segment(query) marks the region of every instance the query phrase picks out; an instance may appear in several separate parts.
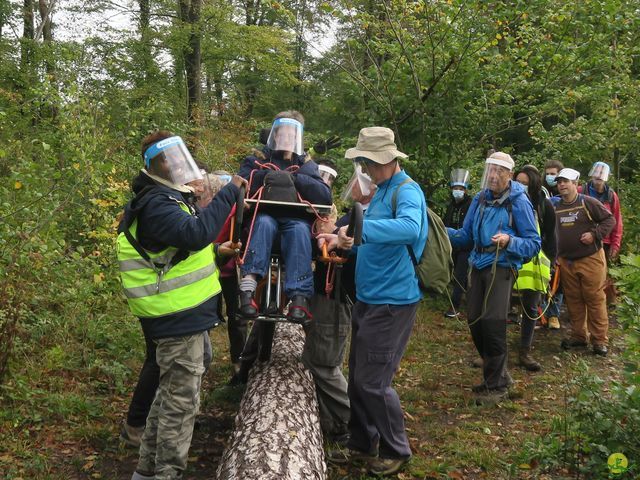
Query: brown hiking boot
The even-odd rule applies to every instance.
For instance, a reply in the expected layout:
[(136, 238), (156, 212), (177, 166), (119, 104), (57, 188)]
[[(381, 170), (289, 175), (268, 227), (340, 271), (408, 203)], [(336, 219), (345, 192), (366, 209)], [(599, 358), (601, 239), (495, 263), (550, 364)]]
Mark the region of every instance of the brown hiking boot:
[(141, 438), (146, 426), (136, 427), (130, 426), (125, 421), (122, 426), (119, 438), (127, 447), (136, 448), (140, 448)]
[(552, 330), (559, 330), (561, 327), (558, 316), (550, 316), (548, 320), (548, 328)]
[(328, 462), (337, 465), (344, 465), (359, 462), (370, 462), (378, 458), (376, 457), (378, 456), (350, 448), (343, 448), (341, 449), (332, 450), (328, 452), (326, 457)]
[(371, 474), (378, 476), (387, 476), (396, 474), (411, 460), (411, 456), (407, 457), (393, 458), (378, 458), (374, 460), (369, 464), (368, 471)]
[(531, 355), (531, 347), (520, 347), (519, 352), (519, 364), (529, 371), (541, 371), (541, 366)]
[(476, 405), (481, 406), (492, 406), (496, 405), (509, 397), (508, 390), (505, 386), (505, 388), (487, 389), (475, 394), (475, 401)]

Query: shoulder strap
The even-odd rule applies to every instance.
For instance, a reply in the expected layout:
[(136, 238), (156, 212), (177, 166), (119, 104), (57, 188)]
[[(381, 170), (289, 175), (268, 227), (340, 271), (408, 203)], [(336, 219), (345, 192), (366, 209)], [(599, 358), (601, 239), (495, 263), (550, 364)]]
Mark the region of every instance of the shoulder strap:
[(395, 218), (396, 213), (397, 201), (398, 194), (401, 187), (406, 184), (414, 182), (411, 178), (407, 178), (401, 182), (396, 188), (394, 191), (391, 202), (392, 208), (393, 217)]
[[(391, 202), (392, 208), (393, 218), (397, 217), (396, 216), (397, 198), (400, 189), (403, 185), (414, 182), (411, 178), (407, 178), (402, 181), (394, 191)], [(407, 249), (411, 258), (413, 265), (416, 266), (419, 264), (411, 246), (411, 245), (407, 244)]]
[[(122, 231), (129, 242), (141, 257), (156, 268), (160, 266), (152, 261), (147, 252), (141, 245), (137, 239), (131, 234), (130, 227), (137, 216), (137, 215), (132, 215), (127, 224), (123, 224)], [(189, 256), (189, 250), (179, 249), (172, 257), (168, 264), (169, 269), (181, 261), (185, 259)], [(146, 195), (154, 186), (147, 186), (136, 195), (136, 198), (140, 197), (140, 204), (137, 212), (147, 204), (151, 197)]]
[(592, 223), (594, 223), (594, 221), (590, 211), (588, 207), (587, 206), (587, 202), (585, 202), (585, 196), (584, 194), (580, 194), (581, 204), (585, 211), (587, 215), (587, 216)]

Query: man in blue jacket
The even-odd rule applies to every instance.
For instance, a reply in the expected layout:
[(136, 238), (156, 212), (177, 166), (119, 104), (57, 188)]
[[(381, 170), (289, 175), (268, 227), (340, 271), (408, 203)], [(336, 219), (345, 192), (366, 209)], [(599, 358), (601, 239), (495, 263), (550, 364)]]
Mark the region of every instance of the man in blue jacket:
[(144, 412), (153, 398), (142, 437), (138, 465), (131, 479), (171, 480), (181, 478), (187, 462), (195, 418), (198, 411), (201, 378), (211, 358), (208, 330), (219, 323), (216, 310), (220, 287), (212, 244), (236, 201), (240, 186), (246, 183), (241, 177), (234, 177), (205, 209), (200, 210), (194, 205), (192, 189), (185, 184), (201, 179), (202, 175), (181, 138), (160, 130), (143, 139), (142, 150), (145, 166), (133, 183), (135, 198), (127, 204), (118, 232), (117, 252), (122, 282), (130, 309), (140, 320), (147, 347), (147, 355), (133, 401)]
[[(258, 307), (254, 299), (257, 282), (267, 274), (273, 242), (279, 238), (286, 271), (284, 288), (286, 296), (292, 300), (288, 315), (291, 320), (303, 324), (309, 321), (309, 300), (314, 293), (312, 263), (311, 223), (306, 212), (301, 214), (289, 209), (275, 209), (270, 206), (268, 210), (259, 210), (255, 220), (245, 262), (241, 267), (242, 278), (239, 285), (241, 314), (249, 319), (258, 316)], [(303, 117), (298, 111), (287, 111), (277, 114), (261, 158), (252, 155), (245, 158), (238, 173), (249, 181), (250, 195), (254, 195), (263, 187), (261, 199), (294, 202), (299, 202), (299, 197), (313, 204), (332, 205), (331, 189), (321, 178), (317, 164), (311, 160), (306, 160), (303, 148)]]
[(532, 206), (521, 184), (511, 180), (515, 162), (511, 156), (502, 152), (496, 152), (487, 157), (480, 192), (474, 197), (462, 227), (458, 230), (447, 228), (453, 248), (472, 248), (469, 260), (471, 267), (470, 285), (467, 297), (468, 321), (473, 341), (483, 361), (483, 382), (471, 388), (476, 395), (476, 403), (480, 405), (495, 404), (507, 396), (512, 380), (507, 370), (507, 350), (506, 321), (513, 284), (518, 270), (540, 251), (541, 243)]
[[(409, 248), (420, 258), (425, 247), (428, 231), (427, 208), (424, 196), (420, 188), (400, 167), (398, 158), (408, 158), (405, 154), (397, 150), (392, 130), (382, 127), (370, 127), (361, 129), (356, 147), (347, 150), (345, 157), (353, 159), (376, 184), (377, 188), (363, 219), (362, 245), (358, 247), (355, 276), (357, 301), (352, 310), (352, 330), (349, 369), (348, 393), (351, 404), (350, 435), (347, 451), (330, 452), (329, 457), (333, 463), (345, 463), (358, 460), (367, 461), (369, 472), (376, 475), (390, 475), (398, 472), (412, 456), (403, 421), (403, 413), (398, 396), (391, 383), (404, 352), (415, 320), (418, 304), (422, 297)], [(346, 236), (346, 227), (342, 227), (337, 235), (327, 234), (319, 235), (321, 246), (326, 240), (329, 248), (350, 248), (354, 241)], [(397, 190), (397, 200), (395, 210), (391, 200)]]

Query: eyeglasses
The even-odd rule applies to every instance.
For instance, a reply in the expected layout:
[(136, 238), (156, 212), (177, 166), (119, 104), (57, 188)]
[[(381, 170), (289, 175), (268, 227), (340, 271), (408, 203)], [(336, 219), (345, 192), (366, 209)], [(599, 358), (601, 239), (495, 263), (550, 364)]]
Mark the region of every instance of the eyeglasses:
[(371, 165), (375, 164), (376, 162), (366, 157), (358, 156), (359, 157), (355, 157), (354, 160), (357, 163), (362, 163), (368, 166)]

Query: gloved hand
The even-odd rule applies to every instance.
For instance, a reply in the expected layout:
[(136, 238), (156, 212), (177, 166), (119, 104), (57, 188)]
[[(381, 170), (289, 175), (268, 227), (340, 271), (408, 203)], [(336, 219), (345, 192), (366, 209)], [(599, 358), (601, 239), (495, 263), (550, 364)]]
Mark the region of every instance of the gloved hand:
[(316, 153), (321, 155), (326, 153), (329, 150), (340, 146), (342, 142), (340, 137), (336, 135), (332, 135), (326, 139), (318, 142), (313, 146), (313, 151)]

